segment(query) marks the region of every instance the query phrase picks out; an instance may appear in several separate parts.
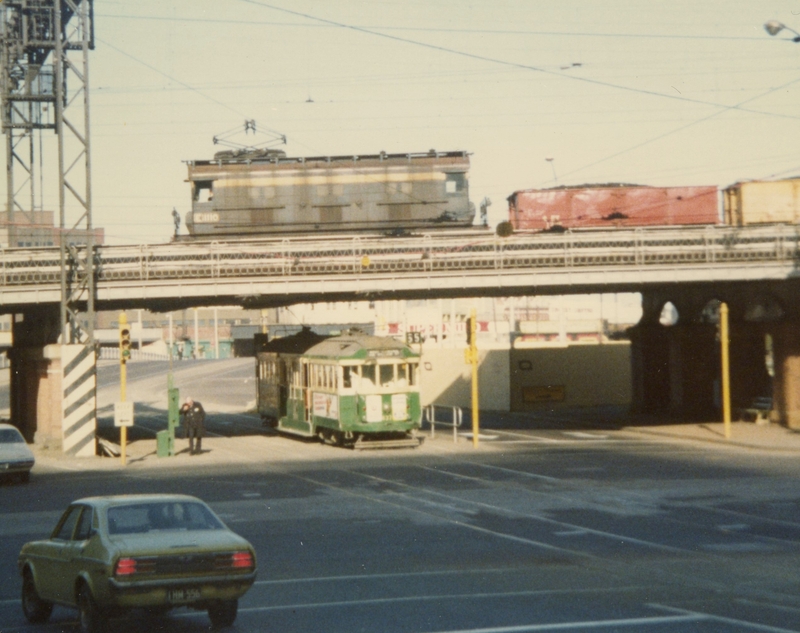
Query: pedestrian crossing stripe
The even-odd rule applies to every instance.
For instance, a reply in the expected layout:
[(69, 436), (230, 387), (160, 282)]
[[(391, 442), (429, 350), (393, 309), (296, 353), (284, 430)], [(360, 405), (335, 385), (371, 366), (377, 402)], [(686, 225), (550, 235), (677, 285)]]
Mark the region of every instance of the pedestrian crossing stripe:
[(64, 453), (73, 456), (94, 456), (96, 452), (96, 354), (94, 345), (62, 345), (61, 359), (62, 363), (62, 444)]

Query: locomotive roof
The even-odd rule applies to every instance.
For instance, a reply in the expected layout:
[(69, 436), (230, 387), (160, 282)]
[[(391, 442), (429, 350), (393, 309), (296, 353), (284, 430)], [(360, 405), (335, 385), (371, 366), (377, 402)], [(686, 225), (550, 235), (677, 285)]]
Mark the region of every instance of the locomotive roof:
[(464, 151), (443, 151), (429, 150), (428, 152), (408, 153), (391, 153), (382, 152), (374, 154), (298, 157), (288, 157), (282, 152), (243, 151), (223, 152), (218, 153), (213, 160), (195, 160), (185, 161), (191, 166), (253, 165), (255, 164), (270, 165), (301, 165), (307, 163), (320, 163), (342, 165), (349, 165), (373, 162), (379, 164), (389, 161), (395, 163), (434, 161), (440, 162), (449, 159), (467, 159), (470, 153)]
[(403, 343), (391, 337), (381, 337), (369, 335), (358, 331), (351, 331), (339, 336), (329, 338), (308, 349), (306, 354), (310, 356), (360, 359), (394, 357), (400, 358), (417, 357), (416, 353)]

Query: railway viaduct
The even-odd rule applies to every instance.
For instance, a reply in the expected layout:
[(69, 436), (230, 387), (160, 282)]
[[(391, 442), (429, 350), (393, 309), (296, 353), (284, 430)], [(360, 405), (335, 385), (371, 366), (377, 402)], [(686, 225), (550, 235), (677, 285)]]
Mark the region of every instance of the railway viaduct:
[[(320, 301), (574, 294), (598, 292), (642, 292), (644, 316), (631, 332), (635, 408), (641, 411), (665, 411), (697, 420), (717, 416), (714, 391), (720, 369), (714, 300), (725, 302), (730, 309), (731, 379), (734, 410), (771, 391), (777, 422), (800, 429), (800, 230), (793, 226), (772, 226), (617, 230), (498, 236), (478, 231), (398, 237), (358, 236), (271, 239), (212, 243), (180, 242), (158, 245), (97, 247), (94, 276), (95, 307), (104, 310), (147, 308), (156, 312), (208, 305), (238, 305), (256, 308)], [(94, 402), (92, 393), (76, 398), (74, 386), (65, 378), (74, 368), (94, 385), (94, 345), (66, 346), (60, 345), (61, 260), (57, 249), (15, 249), (0, 253), (0, 312), (14, 315), (11, 392), (11, 419), (34, 442), (60, 446), (75, 454), (94, 454)], [(661, 324), (658, 317), (667, 301), (678, 307), (679, 321), (670, 328)], [(770, 335), (775, 375), (771, 378), (765, 366), (765, 338)], [(79, 426), (83, 440), (67, 449), (66, 437), (74, 437)]]

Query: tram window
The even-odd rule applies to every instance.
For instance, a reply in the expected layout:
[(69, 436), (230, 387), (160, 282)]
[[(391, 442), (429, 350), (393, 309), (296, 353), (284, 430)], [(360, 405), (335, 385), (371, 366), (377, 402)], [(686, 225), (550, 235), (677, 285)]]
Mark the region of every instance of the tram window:
[(376, 369), (375, 365), (363, 365), (361, 368), (361, 376), (362, 384), (366, 383), (368, 385), (375, 385), (376, 373)]
[(409, 386), (416, 386), (417, 382), (417, 372), (418, 366), (415, 364), (408, 364)]
[(380, 386), (387, 386), (394, 382), (394, 369), (395, 365), (390, 364), (379, 365), (380, 369)]
[(343, 369), (343, 378), (342, 382), (343, 388), (347, 389), (352, 388), (352, 376), (355, 372), (354, 371), (355, 367), (345, 366), (341, 369)]
[(404, 363), (397, 366), (397, 374), (398, 386), (407, 386), (410, 384), (409, 377), (409, 365)]

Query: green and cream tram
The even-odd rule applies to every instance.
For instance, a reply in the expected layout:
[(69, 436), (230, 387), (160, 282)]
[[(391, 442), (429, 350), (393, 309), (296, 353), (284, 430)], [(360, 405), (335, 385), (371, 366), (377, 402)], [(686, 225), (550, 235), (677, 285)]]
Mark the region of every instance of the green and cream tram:
[(419, 386), (419, 355), (396, 339), (372, 336), (353, 330), (342, 335), (323, 339), (304, 330), (294, 337), (274, 340), (263, 345), (258, 353), (258, 408), (262, 417), (283, 432), (309, 437), (315, 436), (328, 443), (364, 448), (420, 445), (415, 431), (420, 427), (421, 413)]

